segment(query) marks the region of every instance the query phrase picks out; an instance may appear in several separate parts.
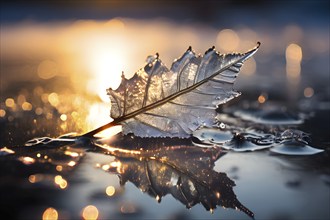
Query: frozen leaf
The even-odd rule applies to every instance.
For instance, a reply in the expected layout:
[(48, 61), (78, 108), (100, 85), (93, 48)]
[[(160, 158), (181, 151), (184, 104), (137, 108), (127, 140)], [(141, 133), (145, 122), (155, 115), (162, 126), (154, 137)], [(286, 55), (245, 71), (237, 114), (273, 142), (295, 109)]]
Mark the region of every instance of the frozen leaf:
[(214, 163), (222, 154), (221, 148), (202, 148), (191, 146), (178, 146), (162, 147), (151, 150), (138, 150), (130, 151), (103, 145), (100, 147), (112, 155), (116, 155), (116, 161), (111, 163), (107, 166), (101, 166), (107, 168), (106, 171), (118, 174), (123, 185), (128, 181), (133, 183), (134, 185), (160, 202), (162, 197), (169, 194), (182, 203), (189, 209), (200, 202), (207, 210), (212, 211), (218, 206), (237, 209), (252, 217), (254, 216), (253, 212), (241, 204), (233, 191), (235, 184), (225, 173), (213, 171)]
[(115, 120), (108, 124), (86, 134), (84, 136), (91, 136), (107, 128), (117, 124), (123, 124), (123, 134), (132, 133), (137, 136), (146, 137), (187, 137), (199, 127), (212, 125), (216, 114), (215, 109), (220, 105), (240, 95), (240, 93), (233, 90), (233, 85), (244, 62), (258, 50), (260, 43), (256, 47), (245, 53), (220, 54), (211, 47), (204, 55), (196, 55), (190, 47), (182, 56), (173, 63), (170, 69), (165, 66), (159, 58), (159, 55), (148, 57), (146, 65), (135, 73), (133, 77), (127, 80), (123, 74), (120, 86), (116, 90), (108, 89), (111, 101), (111, 117)]

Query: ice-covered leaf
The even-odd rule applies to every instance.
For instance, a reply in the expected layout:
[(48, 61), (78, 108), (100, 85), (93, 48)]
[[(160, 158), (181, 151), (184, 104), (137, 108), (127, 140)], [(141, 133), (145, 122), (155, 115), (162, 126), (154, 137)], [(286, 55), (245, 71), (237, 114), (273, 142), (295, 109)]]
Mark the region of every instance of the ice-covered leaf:
[[(133, 133), (137, 136), (148, 137), (187, 137), (199, 127), (212, 125), (216, 114), (215, 109), (220, 105), (240, 95), (239, 92), (233, 90), (233, 85), (244, 62), (256, 52), (260, 44), (259, 42), (256, 47), (245, 53), (220, 54), (214, 48), (210, 48), (204, 55), (196, 55), (191, 47), (178, 59), (172, 64), (171, 68), (167, 68), (160, 59), (158, 55), (148, 57), (146, 65), (135, 73), (133, 77), (127, 80), (123, 74), (120, 86), (116, 90), (108, 89), (111, 101), (111, 117), (115, 120), (104, 127), (109, 127), (115, 124), (123, 124), (123, 134)], [(90, 132), (88, 135), (92, 135), (101, 130)]]
[(172, 146), (168, 147), (164, 146), (150, 150), (136, 150), (130, 151), (104, 145), (100, 147), (112, 155), (116, 156), (116, 161), (106, 165), (106, 171), (118, 174), (122, 185), (129, 181), (144, 192), (155, 198), (159, 203), (162, 197), (169, 194), (182, 203), (189, 209), (200, 202), (207, 210), (213, 211), (218, 206), (237, 209), (252, 217), (254, 216), (253, 212), (240, 203), (233, 190), (235, 183), (224, 173), (213, 171), (214, 163), (222, 154), (221, 148), (202, 148), (191, 146)]

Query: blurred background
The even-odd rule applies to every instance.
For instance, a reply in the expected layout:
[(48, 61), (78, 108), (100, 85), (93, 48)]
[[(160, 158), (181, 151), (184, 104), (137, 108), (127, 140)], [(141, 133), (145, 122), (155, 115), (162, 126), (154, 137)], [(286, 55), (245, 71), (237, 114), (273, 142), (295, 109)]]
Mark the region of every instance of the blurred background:
[[(244, 52), (254, 47), (260, 40), (261, 46), (258, 52), (245, 63), (235, 84), (235, 89), (243, 93), (237, 103), (256, 103), (260, 106), (275, 103), (281, 107), (290, 109), (296, 112), (315, 113), (314, 125), (307, 122), (302, 125), (304, 131), (312, 133), (316, 144), (321, 143), (320, 147), (329, 149), (329, 124), (323, 121), (329, 121), (330, 100), (329, 47), (329, 0), (273, 1), (268, 0), (198, 1), (147, 0), (141, 1), (122, 0), (114, 1), (61, 1), (1, 1), (0, 54), (0, 147), (22, 145), (29, 139), (40, 136), (54, 137), (69, 132), (86, 132), (110, 121), (110, 102), (105, 90), (110, 87), (115, 88), (119, 85), (123, 71), (128, 78), (144, 65), (147, 56), (158, 52), (162, 61), (170, 68), (174, 59), (180, 57), (190, 45), (196, 53), (204, 54), (206, 50), (213, 46), (221, 53)], [(29, 184), (26, 191), (10, 191), (5, 183), (7, 195), (15, 210), (24, 212), (16, 214), (23, 219), (30, 213), (32, 217), (45, 219), (57, 216), (57, 211), (47, 206), (55, 204), (63, 209), (75, 210), (74, 216), (98, 216), (98, 209), (94, 206), (84, 206), (90, 203), (89, 195), (98, 187), (102, 189), (110, 183), (119, 185), (117, 176), (98, 172), (90, 165), (102, 161), (94, 155), (87, 158), (76, 174), (80, 178), (72, 180), (73, 186), (65, 193), (61, 194), (57, 191), (48, 197), (42, 198), (40, 207), (26, 206), (26, 202), (35, 201), (36, 196), (49, 194), (48, 188), (42, 193), (36, 188), (31, 189), (38, 180), (38, 176), (30, 169), (23, 167), (25, 185)], [(298, 201), (305, 201), (308, 192), (314, 193), (315, 187), (319, 189), (319, 194), (326, 196), (322, 187), (329, 192), (328, 183), (320, 188), (309, 180), (318, 181), (317, 177), (308, 178), (310, 189), (300, 188), (303, 196), (295, 201), (294, 193), (300, 193), (298, 185), (288, 194), (284, 186), (283, 197), (276, 193), (269, 197), (269, 205), (263, 202), (265, 198), (260, 198), (260, 204), (251, 202), (255, 210), (273, 219), (290, 219), (290, 216), (315, 216), (319, 210), (312, 212), (300, 207)], [(256, 175), (242, 162), (249, 175), (238, 177), (237, 192), (248, 201), (254, 201), (256, 195), (263, 196), (267, 193), (258, 193), (261, 188), (268, 192), (282, 184), (282, 179), (274, 176), (270, 170), (282, 172), (284, 162), (275, 167), (261, 166), (269, 178), (260, 177), (255, 181)], [(142, 198), (139, 191), (130, 185), (123, 199), (139, 200), (136, 204), (148, 204), (143, 207), (145, 216), (172, 216), (172, 212), (179, 207), (169, 199), (163, 201), (162, 213), (157, 203), (146, 196)], [(255, 191), (243, 188), (270, 179), (269, 188), (257, 187)], [(115, 197), (111, 206), (107, 203), (98, 205), (103, 208), (103, 216), (107, 216), (109, 208), (118, 202)], [(199, 206), (190, 215), (210, 218)], [(66, 179), (55, 179), (56, 186), (63, 190), (67, 188)], [(123, 214), (132, 207), (127, 203), (116, 211)], [(295, 184), (295, 169), (291, 169), (294, 174), (288, 173), (288, 179)], [(228, 170), (232, 169), (233, 161), (241, 161), (242, 157), (228, 162)], [(325, 202), (312, 202), (316, 207), (319, 203), (326, 207), (329, 200), (324, 199)], [(246, 154), (247, 161), (260, 161), (261, 156), (253, 160)], [(114, 192), (111, 186), (107, 191), (107, 195), (112, 196)], [(67, 166), (74, 167), (78, 161), (70, 161)], [(55, 195), (60, 195), (65, 201), (53, 199)], [(279, 212), (274, 204), (284, 205)], [(56, 176), (63, 168), (56, 166)], [(325, 207), (320, 212), (320, 216), (327, 212)], [(185, 211), (181, 217), (187, 217), (184, 206), (180, 207)], [(263, 164), (268, 164), (270, 160), (267, 156)], [(76, 159), (75, 152), (67, 153)], [(104, 156), (103, 161), (109, 161), (109, 156)], [(287, 204), (281, 200), (286, 196), (292, 199), (286, 198)], [(63, 211), (60, 216), (64, 218), (67, 213)], [(226, 211), (220, 214), (226, 219)], [(252, 180), (245, 182), (247, 176)], [(86, 195), (89, 200), (84, 204)], [(128, 214), (123, 217), (135, 217)], [(23, 166), (18, 161), (17, 167)], [(28, 201), (29, 195), (34, 199)], [(291, 208), (297, 203), (296, 209)], [(9, 163), (8, 167), (14, 167)]]

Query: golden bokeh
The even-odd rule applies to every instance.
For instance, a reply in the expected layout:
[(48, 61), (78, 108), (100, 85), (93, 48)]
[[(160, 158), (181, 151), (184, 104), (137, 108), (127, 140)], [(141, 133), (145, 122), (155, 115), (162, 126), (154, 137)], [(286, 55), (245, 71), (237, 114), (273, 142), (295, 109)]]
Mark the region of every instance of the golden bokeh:
[(24, 164), (29, 165), (35, 163), (35, 159), (31, 157), (25, 156), (27, 157), (21, 157), (18, 159), (24, 163)]
[(106, 194), (109, 196), (113, 196), (114, 195), (116, 190), (115, 189), (113, 186), (108, 186), (106, 189)]
[(60, 102), (59, 99), (58, 94), (54, 92), (48, 95), (48, 101), (52, 106), (56, 107), (59, 103)]
[(42, 216), (42, 220), (57, 220), (58, 218), (58, 214), (57, 210), (51, 207), (48, 208), (44, 211)]
[(32, 104), (28, 102), (25, 101), (22, 105), (23, 106), (21, 106), (24, 111), (31, 111), (32, 109)]
[(7, 112), (3, 109), (0, 109), (0, 117), (5, 117), (6, 113)]
[(56, 63), (54, 61), (48, 60), (43, 60), (39, 65), (37, 70), (38, 74), (39, 77), (43, 79), (48, 79), (52, 78), (57, 75), (58, 71), (58, 67)]
[(76, 164), (76, 162), (74, 161), (70, 161), (67, 165), (71, 167), (75, 166)]
[(218, 46), (225, 52), (232, 52), (237, 50), (240, 43), (240, 39), (236, 32), (234, 30), (230, 29), (225, 29), (223, 30), (222, 30), (218, 33), (216, 41)]
[(13, 98), (7, 98), (5, 101), (6, 106), (10, 108), (13, 108), (15, 106), (15, 102)]
[(62, 189), (63, 189), (67, 188), (68, 184), (66, 180), (60, 175), (56, 175), (54, 178), (54, 183), (60, 187)]
[(63, 168), (61, 165), (57, 165), (56, 168), (57, 171), (60, 172), (64, 169)]
[(62, 121), (66, 121), (67, 119), (67, 115), (66, 114), (62, 114), (61, 113), (60, 118)]
[(287, 62), (298, 62), (300, 63), (302, 59), (302, 50), (300, 46), (296, 44), (293, 43), (289, 45), (288, 46), (286, 49), (286, 58)]
[(265, 103), (267, 101), (268, 97), (269, 96), (265, 93), (263, 93), (259, 95), (258, 98), (258, 102), (261, 104)]
[(300, 79), (301, 69), (302, 54), (302, 50), (300, 46), (296, 44), (293, 43), (287, 46), (285, 54), (286, 56), (286, 71), (288, 79), (292, 82), (298, 83), (299, 79)]
[(82, 216), (84, 220), (94, 220), (98, 219), (99, 213), (98, 209), (94, 206), (93, 205), (89, 205), (85, 207), (82, 212)]
[(304, 92), (303, 92), (305, 97), (308, 98), (312, 97), (314, 94), (314, 89), (310, 87), (306, 87), (304, 90)]

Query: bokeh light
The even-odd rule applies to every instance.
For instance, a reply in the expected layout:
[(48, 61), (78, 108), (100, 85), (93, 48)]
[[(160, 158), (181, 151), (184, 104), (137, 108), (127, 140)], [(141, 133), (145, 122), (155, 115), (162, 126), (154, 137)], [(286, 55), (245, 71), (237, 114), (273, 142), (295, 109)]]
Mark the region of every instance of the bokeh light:
[(42, 216), (42, 220), (57, 220), (59, 216), (57, 210), (51, 207), (48, 208), (44, 211)]
[(113, 186), (108, 186), (106, 189), (106, 194), (109, 196), (113, 196), (114, 195), (116, 190), (115, 189)]
[(54, 61), (48, 60), (43, 60), (39, 65), (37, 70), (38, 74), (39, 77), (43, 79), (48, 79), (52, 78), (57, 75), (58, 71), (58, 67), (56, 63)]
[(0, 117), (5, 117), (6, 115), (6, 111), (4, 109), (0, 109)]
[(237, 50), (240, 43), (240, 39), (236, 32), (234, 30), (230, 29), (223, 29), (225, 30), (221, 30), (217, 36), (216, 42), (219, 47), (225, 52), (232, 52)]
[(98, 209), (94, 206), (93, 205), (89, 205), (85, 207), (82, 212), (82, 216), (84, 220), (94, 220), (98, 219), (99, 213)]
[(5, 102), (6, 106), (10, 108), (13, 108), (15, 106), (15, 102), (14, 99), (11, 98), (7, 98)]
[(306, 87), (303, 92), (305, 97), (308, 98), (312, 97), (314, 94), (314, 89), (310, 87)]
[(292, 43), (286, 49), (286, 53), (285, 51), (286, 57), (286, 68), (287, 76), (289, 80), (294, 80), (298, 81), (300, 77), (301, 69), (302, 54), (302, 50), (300, 46), (296, 44)]

